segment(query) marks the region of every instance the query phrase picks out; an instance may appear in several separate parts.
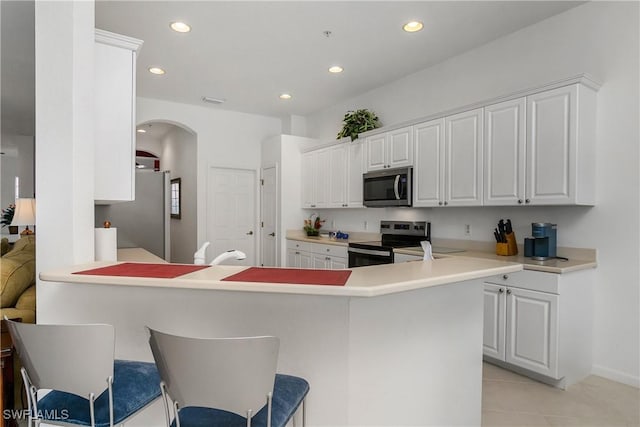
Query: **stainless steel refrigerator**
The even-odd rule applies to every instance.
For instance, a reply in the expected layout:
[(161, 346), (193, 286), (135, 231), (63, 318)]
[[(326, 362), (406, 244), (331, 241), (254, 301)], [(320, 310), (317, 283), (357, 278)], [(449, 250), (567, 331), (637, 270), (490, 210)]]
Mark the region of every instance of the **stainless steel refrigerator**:
[(95, 206), (95, 227), (102, 227), (105, 220), (109, 220), (113, 227), (117, 228), (117, 236), (118, 248), (140, 247), (170, 262), (170, 177), (169, 172), (158, 172), (150, 170), (136, 170), (135, 195), (136, 199), (134, 201)]

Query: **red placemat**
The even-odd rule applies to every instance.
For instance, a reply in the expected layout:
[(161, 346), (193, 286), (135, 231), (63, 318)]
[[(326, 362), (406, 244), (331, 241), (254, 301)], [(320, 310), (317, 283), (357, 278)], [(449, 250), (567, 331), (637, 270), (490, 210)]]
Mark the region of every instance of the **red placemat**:
[(117, 265), (81, 271), (72, 274), (111, 276), (146, 277), (147, 278), (173, 278), (209, 267), (208, 265), (171, 264), (133, 263), (122, 263)]
[(351, 270), (326, 270), (306, 269), (272, 268), (252, 267), (222, 279), (224, 281), (261, 282), (267, 283), (290, 284), (329, 285), (334, 286), (344, 286), (351, 273)]

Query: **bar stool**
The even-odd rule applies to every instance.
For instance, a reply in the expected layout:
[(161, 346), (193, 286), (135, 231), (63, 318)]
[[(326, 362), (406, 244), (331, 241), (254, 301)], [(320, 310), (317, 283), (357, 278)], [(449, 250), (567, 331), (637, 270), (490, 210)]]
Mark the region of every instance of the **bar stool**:
[(81, 325), (56, 325), (26, 324), (6, 321), (18, 355), (24, 366), (21, 371), (28, 395), (29, 427), (35, 422), (36, 427), (41, 423), (67, 425), (72, 424), (96, 427), (105, 427), (120, 424), (161, 396), (158, 371), (153, 363), (114, 359), (115, 333), (113, 326), (101, 324)]
[(149, 341), (162, 381), (160, 386), (165, 404), (166, 423), (168, 427), (222, 426), (227, 427), (248, 426), (284, 427), (298, 410), (302, 407), (303, 426), (305, 422), (304, 401), (309, 389), (309, 383), (302, 378), (275, 373), (279, 348), (279, 339), (271, 336), (232, 338), (192, 338), (167, 334), (149, 328), (150, 336)]

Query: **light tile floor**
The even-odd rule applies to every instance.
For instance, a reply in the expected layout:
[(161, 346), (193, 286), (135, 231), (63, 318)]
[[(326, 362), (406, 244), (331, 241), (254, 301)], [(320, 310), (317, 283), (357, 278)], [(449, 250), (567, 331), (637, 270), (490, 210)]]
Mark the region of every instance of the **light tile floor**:
[(563, 391), (484, 362), (483, 369), (482, 427), (513, 426), (596, 426), (601, 427), (616, 426), (640, 426), (640, 390), (636, 388), (593, 375)]

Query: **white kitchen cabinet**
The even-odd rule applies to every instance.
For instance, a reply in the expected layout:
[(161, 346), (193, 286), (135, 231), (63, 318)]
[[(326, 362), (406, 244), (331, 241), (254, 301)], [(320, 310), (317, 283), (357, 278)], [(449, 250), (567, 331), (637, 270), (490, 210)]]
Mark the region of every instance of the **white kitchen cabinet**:
[(595, 201), (594, 177), (595, 163), (595, 90), (580, 84), (574, 84), (485, 107), (485, 151), (484, 204), (505, 206), (512, 205), (569, 205), (577, 204), (593, 205)]
[(498, 206), (523, 204), (525, 200), (525, 179), (526, 99), (524, 97), (485, 107), (484, 112), (484, 145), (484, 204)]
[(94, 66), (94, 93), (95, 103), (94, 126), (94, 148), (95, 158), (94, 167), (95, 173), (94, 198), (97, 203), (108, 203), (120, 201), (130, 201), (135, 199), (135, 145), (136, 55), (143, 41), (97, 29), (95, 33)]
[(593, 301), (591, 296), (593, 277), (590, 270), (563, 274), (548, 273), (524, 270), (520, 272), (488, 279), (484, 286), (484, 312), (483, 353), (486, 359), (507, 368), (516, 367), (524, 369), (534, 377), (563, 388), (584, 378), (590, 373), (592, 361), (592, 331)]
[(287, 259), (286, 266), (293, 268), (312, 268), (312, 258), (310, 250), (310, 246), (311, 244), (304, 242), (289, 240), (287, 240)]
[(302, 154), (302, 200), (303, 208), (325, 208), (330, 207), (329, 198), (330, 175), (331, 153), (329, 149), (323, 149), (309, 152)]
[(439, 119), (420, 124), (414, 126), (415, 155), (413, 207), (425, 207), (442, 206), (444, 202), (445, 175), (444, 148), (444, 138), (445, 128), (444, 119)]
[(482, 204), (482, 152), (482, 127), (482, 109), (477, 109), (420, 124), (414, 125), (415, 153), (414, 182), (414, 197), (413, 206), (418, 207), (451, 206), (476, 206)]
[(453, 206), (475, 206), (482, 205), (483, 142), (483, 108), (473, 110), (445, 117), (445, 196), (444, 205)]
[(542, 92), (527, 97), (527, 130), (526, 191), (525, 202), (534, 205), (563, 205), (568, 204), (595, 205), (595, 172), (596, 94), (593, 89), (581, 84), (567, 86)]
[(354, 208), (363, 207), (363, 180), (365, 153), (365, 145), (363, 141), (348, 142), (348, 156), (347, 179), (347, 207)]
[(336, 208), (363, 207), (362, 184), (362, 178), (364, 163), (364, 147), (362, 142), (348, 142), (310, 151), (302, 154), (302, 169), (301, 173), (302, 181), (302, 208)]
[(393, 168), (413, 166), (413, 136), (412, 127), (409, 126), (366, 138), (367, 150), (367, 154), (366, 171), (370, 171)]
[(317, 243), (304, 242), (293, 240), (287, 240), (287, 267), (300, 268), (329, 269), (345, 269), (348, 265), (348, 255), (346, 246)]

